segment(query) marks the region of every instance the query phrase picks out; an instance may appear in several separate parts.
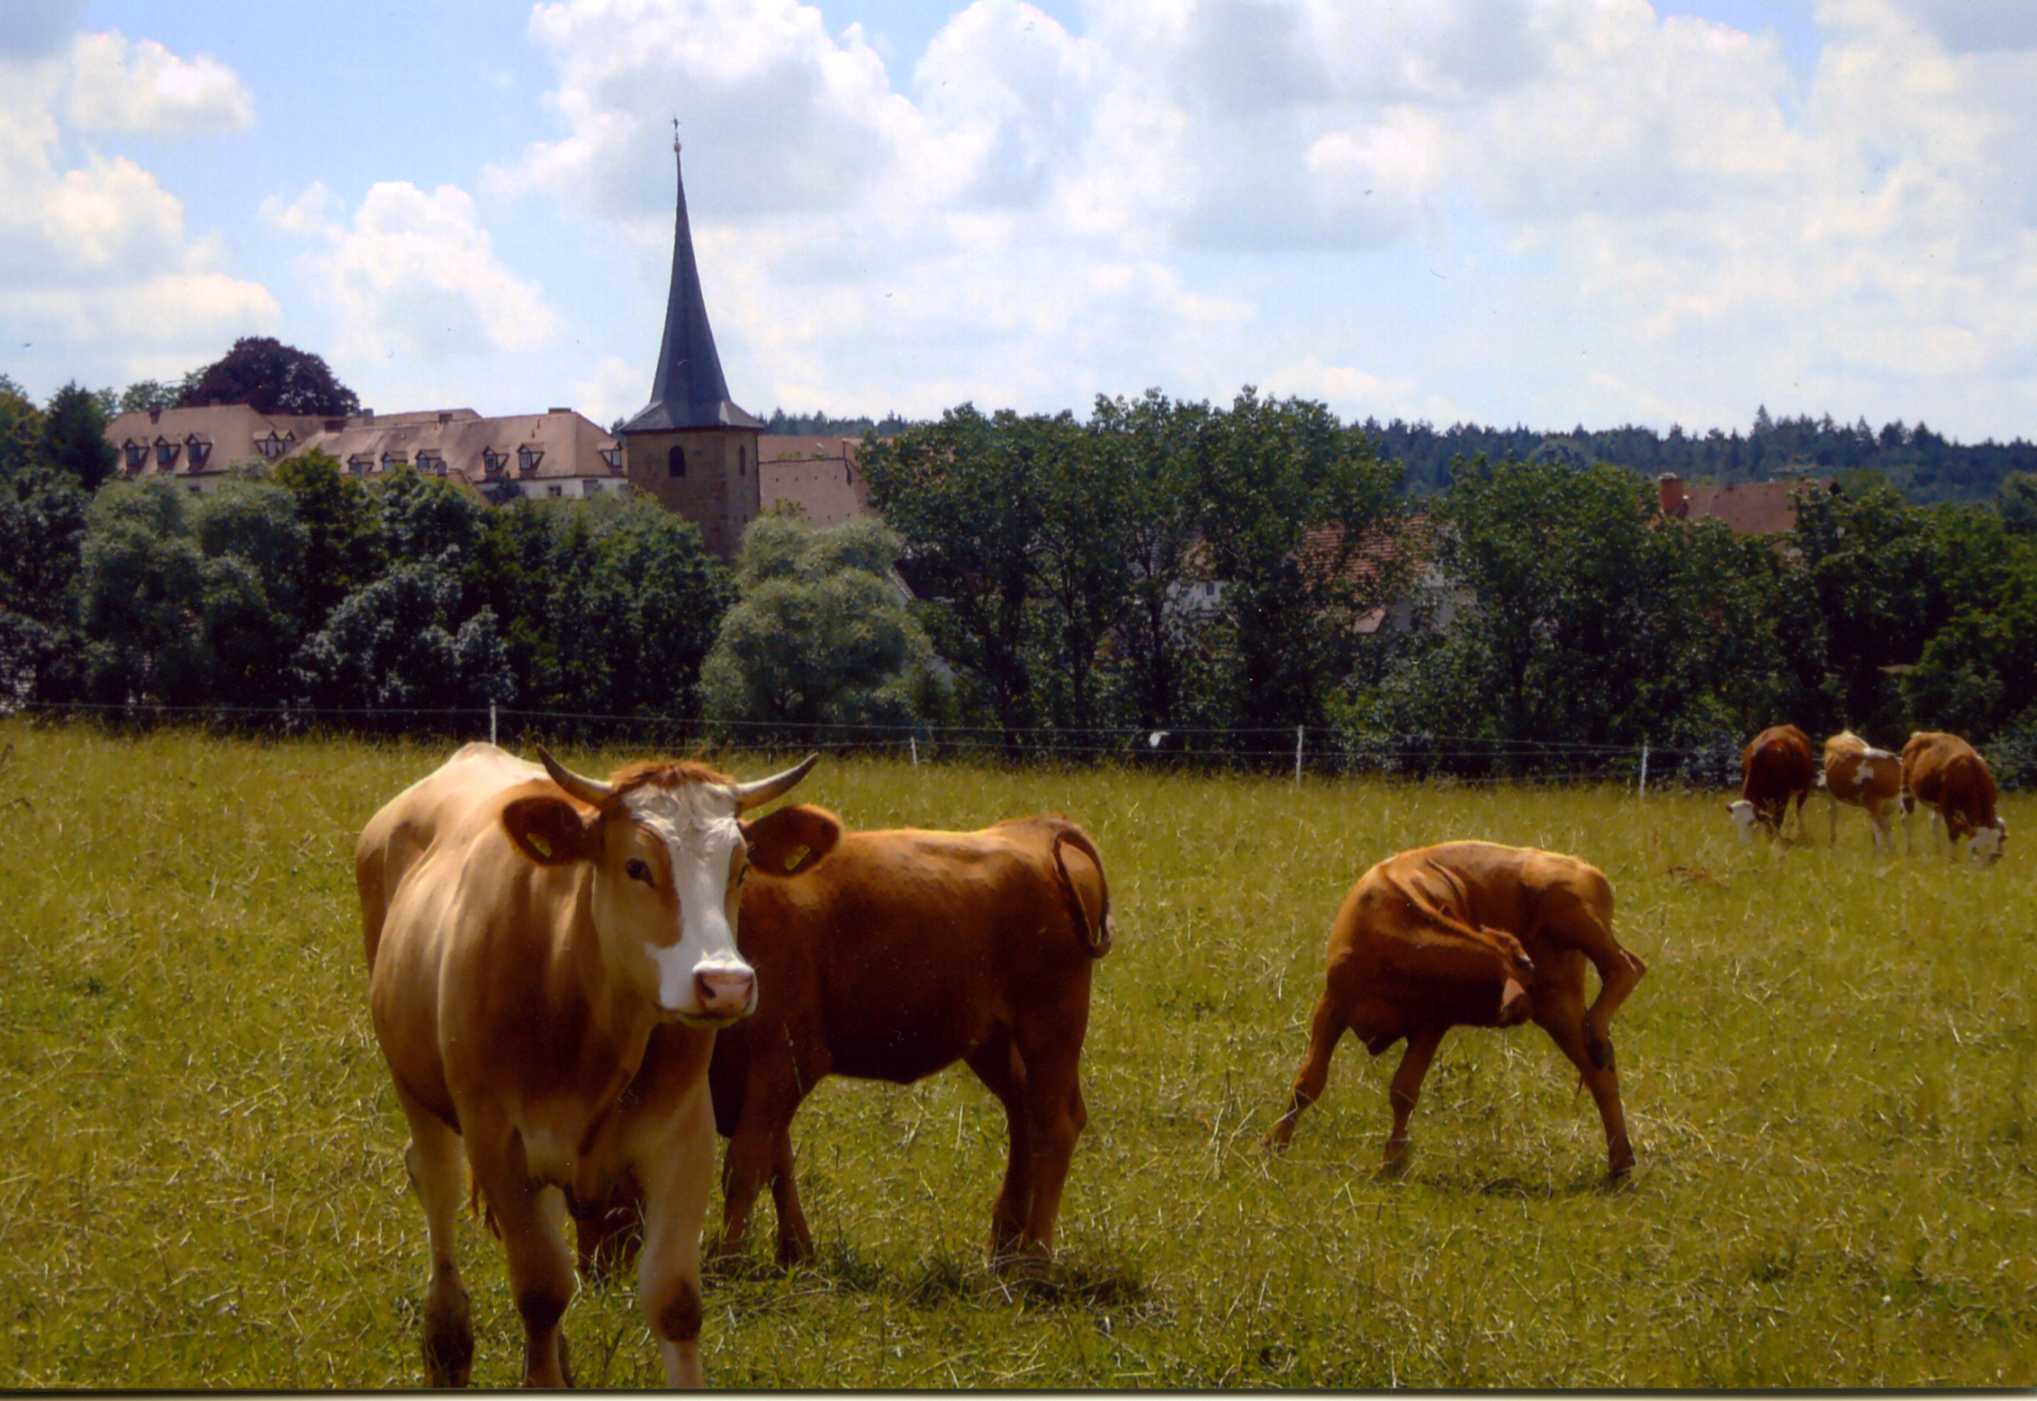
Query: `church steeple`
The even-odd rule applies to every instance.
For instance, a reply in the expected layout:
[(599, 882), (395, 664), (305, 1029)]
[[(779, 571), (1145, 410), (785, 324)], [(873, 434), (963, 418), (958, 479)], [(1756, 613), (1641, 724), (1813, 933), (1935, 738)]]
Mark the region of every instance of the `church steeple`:
[(709, 324), (691, 238), (682, 172), (678, 170), (680, 149), (676, 118), (673, 146), (678, 177), (676, 221), (667, 312), (660, 354), (649, 403), (620, 429), (624, 434), (692, 429), (739, 428), (761, 429), (764, 424), (731, 401)]

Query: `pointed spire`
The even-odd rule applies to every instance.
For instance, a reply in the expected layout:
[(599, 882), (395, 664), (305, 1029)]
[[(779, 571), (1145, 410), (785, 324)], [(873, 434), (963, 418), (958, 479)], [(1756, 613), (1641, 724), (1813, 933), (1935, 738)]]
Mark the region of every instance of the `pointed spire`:
[[(730, 401), (705, 307), (692, 243), (683, 183), (683, 171), (678, 171), (676, 223), (668, 305), (661, 349), (649, 403), (621, 428), (623, 433), (735, 427), (762, 428), (763, 423)], [(675, 116), (673, 146), (676, 172), (679, 167), (680, 143)]]

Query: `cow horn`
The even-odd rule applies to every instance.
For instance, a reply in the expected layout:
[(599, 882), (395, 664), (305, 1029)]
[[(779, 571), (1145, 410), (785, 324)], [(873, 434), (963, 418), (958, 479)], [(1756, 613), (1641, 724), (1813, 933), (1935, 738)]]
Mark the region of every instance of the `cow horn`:
[(730, 789), (737, 802), (737, 811), (742, 812), (769, 802), (789, 791), (807, 774), (821, 757), (815, 752), (796, 765), (776, 775), (746, 783), (731, 784)]
[(584, 777), (564, 767), (540, 745), (535, 747), (539, 757), (552, 780), (570, 796), (590, 805), (598, 807), (614, 794), (614, 787), (609, 783)]

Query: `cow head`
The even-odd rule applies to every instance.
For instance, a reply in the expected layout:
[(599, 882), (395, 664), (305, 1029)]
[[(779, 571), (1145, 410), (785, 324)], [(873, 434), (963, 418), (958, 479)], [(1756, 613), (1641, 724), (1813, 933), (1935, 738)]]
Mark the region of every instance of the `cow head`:
[(693, 763), (643, 764), (624, 770), (605, 783), (568, 770), (538, 749), (552, 783), (534, 782), (504, 805), (503, 826), (520, 851), (543, 866), (582, 862), (590, 868), (589, 906), (606, 968), (637, 990), (665, 1020), (701, 1026), (725, 1025), (754, 1011), (757, 995), (756, 974), (736, 949), (740, 889), (750, 860), (738, 814), (783, 795), (811, 770), (817, 755), (775, 776), (745, 784)]
[(1978, 829), (1967, 844), (1971, 861), (1978, 865), (1990, 864), (2000, 859), (2003, 854), (2007, 833), (2005, 819), (1998, 818), (1992, 826)]
[(1751, 840), (1753, 830), (1761, 820), (1754, 803), (1744, 798), (1727, 804), (1727, 810), (1740, 840), (1744, 843)]

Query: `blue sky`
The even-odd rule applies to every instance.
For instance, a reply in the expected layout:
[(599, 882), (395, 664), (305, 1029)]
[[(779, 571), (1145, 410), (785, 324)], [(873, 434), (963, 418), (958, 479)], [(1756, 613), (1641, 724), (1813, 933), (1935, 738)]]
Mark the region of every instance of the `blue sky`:
[(331, 6), (16, 0), (0, 16), (1, 368), (39, 397), (71, 378), (96, 386), (179, 375), (254, 332), (316, 350), (378, 410), (464, 405), (499, 414), (570, 403), (604, 422), (642, 404), (656, 357), (671, 227), (670, 115), (683, 120), (688, 195), (711, 315), (734, 397), (748, 408), (933, 414), (955, 403), (1082, 411), (1097, 392), (1225, 399), (1244, 384), (1323, 399), (1345, 415), (1496, 423), (1745, 427), (1756, 409), (1928, 423), (1964, 440), (2037, 435), (2037, 7), (2012, 0), (1714, 0), (1686, 5), (1629, 0), (1080, 4), (608, 0)]

